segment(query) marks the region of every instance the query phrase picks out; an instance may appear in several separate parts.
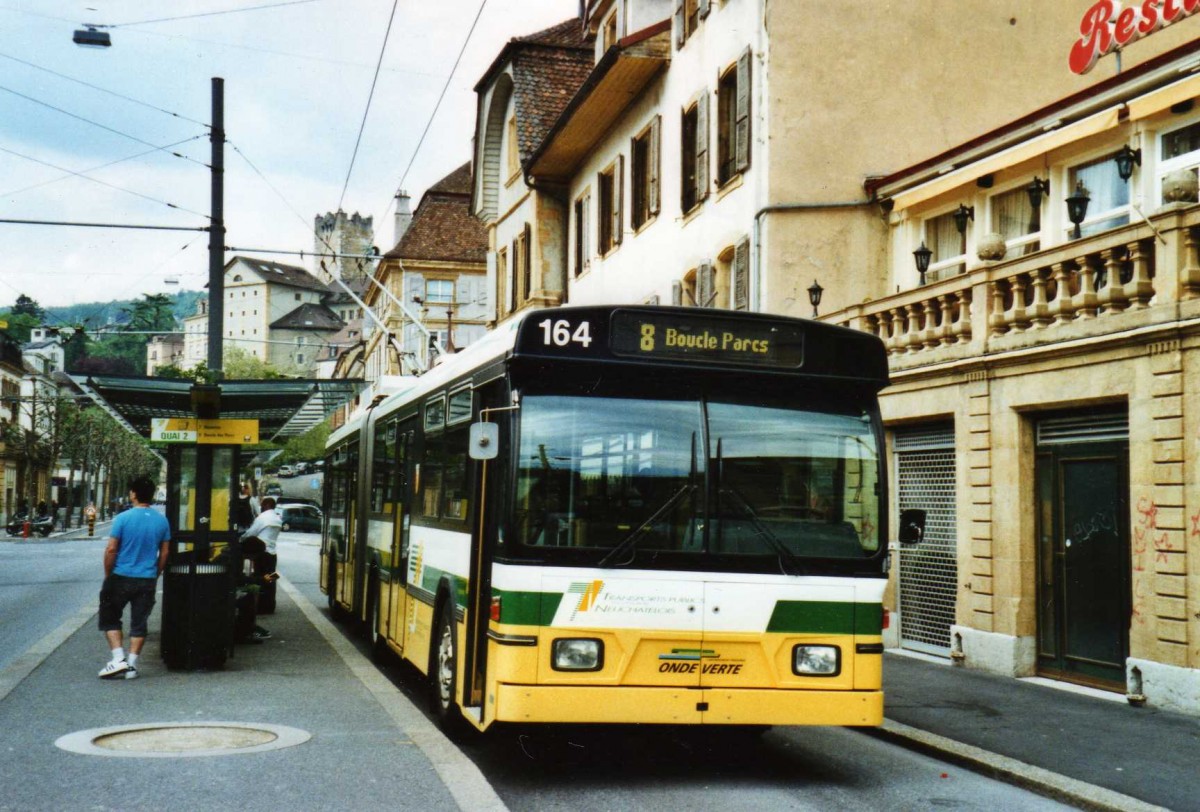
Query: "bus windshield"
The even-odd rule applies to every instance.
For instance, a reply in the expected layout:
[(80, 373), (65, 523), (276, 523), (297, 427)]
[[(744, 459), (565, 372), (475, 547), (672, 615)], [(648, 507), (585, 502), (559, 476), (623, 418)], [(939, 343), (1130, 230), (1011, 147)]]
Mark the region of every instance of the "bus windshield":
[(554, 548), (593, 549), (602, 565), (622, 566), (658, 553), (703, 556), (717, 555), (796, 560), (808, 558), (862, 559), (879, 551), (879, 456), (868, 397), (852, 408), (765, 398), (652, 400), (636, 398), (531, 394), (522, 399), (518, 466), (511, 531), (517, 544), (549, 552)]

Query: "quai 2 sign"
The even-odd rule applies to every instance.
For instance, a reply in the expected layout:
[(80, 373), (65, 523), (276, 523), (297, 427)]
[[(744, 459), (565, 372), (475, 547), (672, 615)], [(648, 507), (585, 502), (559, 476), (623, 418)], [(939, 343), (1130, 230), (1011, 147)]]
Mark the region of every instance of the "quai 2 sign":
[(1162, 28), (1177, 22), (1200, 11), (1200, 0), (1143, 0), (1124, 6), (1120, 0), (1099, 0), (1085, 12), (1080, 25), (1080, 38), (1071, 49), (1069, 56), (1069, 67), (1075, 74), (1083, 74), (1092, 69), (1098, 59)]

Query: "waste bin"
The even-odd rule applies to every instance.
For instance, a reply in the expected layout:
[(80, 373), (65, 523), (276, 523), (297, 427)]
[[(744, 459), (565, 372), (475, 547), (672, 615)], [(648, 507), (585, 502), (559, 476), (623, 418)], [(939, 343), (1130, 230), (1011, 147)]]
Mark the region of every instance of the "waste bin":
[(177, 557), (164, 573), (161, 648), (164, 662), (169, 669), (192, 670), (217, 670), (223, 668), (232, 646), (234, 611), (234, 577), (223, 562), (197, 563), (190, 559), (191, 552)]

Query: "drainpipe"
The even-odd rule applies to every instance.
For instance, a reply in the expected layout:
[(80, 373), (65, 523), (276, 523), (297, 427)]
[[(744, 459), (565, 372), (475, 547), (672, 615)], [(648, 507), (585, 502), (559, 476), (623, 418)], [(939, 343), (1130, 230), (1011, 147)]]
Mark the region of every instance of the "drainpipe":
[(753, 286), (755, 299), (753, 309), (762, 311), (764, 276), (761, 269), (762, 258), (761, 241), (762, 218), (766, 215), (775, 213), (813, 211), (867, 207), (876, 204), (874, 200), (859, 200), (857, 201), (827, 202), (799, 202), (767, 205), (759, 209), (754, 216), (753, 227), (753, 246), (754, 260), (751, 279), (757, 279), (758, 283)]

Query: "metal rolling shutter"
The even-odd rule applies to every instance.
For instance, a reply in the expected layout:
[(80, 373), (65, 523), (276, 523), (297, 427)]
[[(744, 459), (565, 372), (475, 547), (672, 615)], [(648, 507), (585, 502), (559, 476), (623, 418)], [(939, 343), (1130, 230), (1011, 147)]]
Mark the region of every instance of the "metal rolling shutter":
[(894, 438), (898, 509), (919, 508), (927, 512), (926, 533), (921, 544), (901, 550), (899, 586), (900, 634), (902, 647), (948, 657), (950, 648), (950, 626), (954, 622), (957, 585), (956, 469), (953, 425), (940, 425), (895, 431)]

